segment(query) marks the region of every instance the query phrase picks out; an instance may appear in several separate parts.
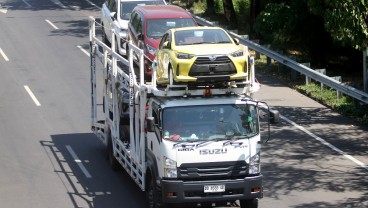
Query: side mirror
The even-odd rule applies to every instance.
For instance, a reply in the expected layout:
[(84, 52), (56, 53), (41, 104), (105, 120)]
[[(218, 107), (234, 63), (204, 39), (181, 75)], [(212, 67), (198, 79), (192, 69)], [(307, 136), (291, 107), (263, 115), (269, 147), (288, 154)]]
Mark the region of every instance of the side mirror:
[(275, 124), (279, 122), (280, 118), (279, 111), (275, 110), (270, 110), (270, 123)]
[(144, 36), (141, 32), (140, 35), (139, 33), (137, 37), (138, 39), (139, 40), (143, 41), (144, 40)]
[(112, 20), (117, 19), (117, 12), (111, 12), (110, 15)]
[(154, 132), (154, 129), (155, 121), (154, 117), (147, 117), (146, 119), (146, 123), (147, 131), (150, 132)]
[(163, 48), (167, 49), (171, 49), (171, 43), (169, 41), (165, 41), (163, 44)]
[(239, 43), (239, 39), (235, 38), (233, 39), (236, 45), (239, 45), (240, 41)]

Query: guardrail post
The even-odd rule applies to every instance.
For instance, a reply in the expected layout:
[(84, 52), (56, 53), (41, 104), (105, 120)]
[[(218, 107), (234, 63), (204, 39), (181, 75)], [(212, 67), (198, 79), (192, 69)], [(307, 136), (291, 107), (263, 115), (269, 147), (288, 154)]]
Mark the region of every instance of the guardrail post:
[[(255, 59), (260, 59), (260, 52), (259, 51), (255, 51)], [(255, 40), (250, 40), (253, 42), (257, 44), (259, 44), (260, 41), (257, 39)]]
[[(272, 59), (271, 58), (267, 56), (266, 61), (267, 59), (267, 65), (271, 65), (272, 61)], [(268, 44), (264, 46), (268, 49), (270, 49), (271, 45), (269, 44)]]
[[(326, 69), (315, 69), (316, 72), (326, 75)], [(324, 86), (322, 82), (321, 85), (321, 90), (322, 90)]]
[[(291, 80), (295, 81), (297, 78), (297, 71), (291, 68), (290, 67), (291, 73)], [(288, 57), (294, 61), (296, 61), (296, 57), (293, 55), (292, 55)]]
[[(305, 76), (306, 80), (306, 85), (307, 85), (311, 82), (311, 78), (307, 76)], [(309, 68), (311, 67), (311, 65), (308, 61), (307, 63), (300, 63), (303, 65)]]
[[(342, 82), (342, 80), (341, 76), (333, 76), (335, 77), (330, 77), (333, 79), (339, 82)], [(341, 96), (341, 92), (337, 90), (336, 89), (337, 93), (337, 98), (338, 100)]]

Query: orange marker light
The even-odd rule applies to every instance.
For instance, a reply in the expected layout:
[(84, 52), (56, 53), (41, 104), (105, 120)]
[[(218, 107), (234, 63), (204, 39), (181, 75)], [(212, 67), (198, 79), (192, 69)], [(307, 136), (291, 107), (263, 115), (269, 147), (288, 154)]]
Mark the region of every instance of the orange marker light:
[(211, 96), (212, 92), (211, 94), (211, 89), (210, 88), (206, 88), (204, 91), (204, 96), (207, 97)]
[(252, 192), (260, 192), (262, 190), (258, 187), (254, 187), (256, 188), (252, 188), (251, 191)]

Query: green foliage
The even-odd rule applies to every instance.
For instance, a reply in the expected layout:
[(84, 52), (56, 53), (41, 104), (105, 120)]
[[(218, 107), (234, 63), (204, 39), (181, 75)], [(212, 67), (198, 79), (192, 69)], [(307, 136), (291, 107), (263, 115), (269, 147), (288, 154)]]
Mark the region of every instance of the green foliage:
[(300, 50), (303, 48), (308, 46), (310, 42), (309, 39), (315, 37), (310, 33), (314, 32), (310, 29), (315, 25), (315, 17), (311, 15), (306, 6), (306, 2), (303, 0), (295, 0), (291, 1), (286, 1), (282, 3), (268, 3), (266, 6), (257, 18), (254, 26), (254, 30), (263, 38), (263, 42), (271, 44), (276, 48), (284, 49), (294, 45)]
[(326, 30), (330, 33), (332, 38), (339, 43), (344, 46), (349, 46), (362, 51), (368, 46), (368, 0), (310, 0), (307, 2), (311, 12), (318, 15), (322, 16), (324, 18), (325, 26)]
[(238, 30), (244, 32), (249, 32), (249, 23), (250, 22), (246, 21), (250, 19), (250, 0), (236, 0), (238, 1), (234, 1), (234, 6), (237, 17), (238, 25)]
[(191, 10), (194, 14), (201, 14), (205, 12), (206, 10), (206, 2), (204, 1), (194, 1)]
[(224, 14), (224, 10), (222, 0), (214, 0), (215, 8), (215, 12), (219, 14)]

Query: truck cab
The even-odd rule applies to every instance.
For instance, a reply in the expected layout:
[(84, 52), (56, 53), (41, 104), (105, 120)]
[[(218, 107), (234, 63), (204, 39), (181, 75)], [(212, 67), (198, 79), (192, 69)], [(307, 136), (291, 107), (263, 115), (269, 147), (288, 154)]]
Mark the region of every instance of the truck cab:
[(259, 114), (259, 108), (264, 104), (248, 98), (232, 95), (230, 96), (223, 96), (183, 98), (151, 98), (148, 104), (147, 115), (148, 120), (147, 125), (147, 159), (151, 161), (147, 167), (151, 171), (155, 181), (159, 181), (156, 185), (163, 203), (174, 204), (182, 203), (191, 204), (204, 203), (210, 201), (221, 205), (240, 199), (241, 203), (256, 203), (257, 198), (262, 198), (262, 176), (260, 172), (260, 150), (261, 144)]

